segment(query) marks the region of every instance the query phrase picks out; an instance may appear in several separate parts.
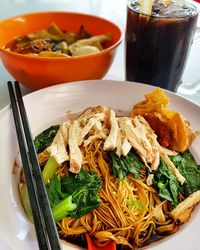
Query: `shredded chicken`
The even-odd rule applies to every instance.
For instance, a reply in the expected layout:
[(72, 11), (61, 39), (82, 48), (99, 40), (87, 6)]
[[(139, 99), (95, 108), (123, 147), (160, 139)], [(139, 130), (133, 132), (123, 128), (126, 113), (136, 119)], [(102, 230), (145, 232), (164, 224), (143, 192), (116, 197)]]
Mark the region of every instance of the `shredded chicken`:
[(166, 220), (165, 216), (163, 212), (162, 205), (161, 207), (160, 205), (156, 207), (154, 211), (154, 218), (155, 218), (157, 222), (162, 223), (164, 223)]
[(105, 123), (108, 121), (109, 113), (109, 111), (107, 107), (100, 105), (99, 106), (93, 107), (88, 108), (83, 111), (80, 115), (77, 120), (79, 121), (82, 126), (85, 126), (90, 118), (97, 118), (95, 117), (99, 118), (99, 120)]
[(161, 154), (165, 154), (169, 156), (172, 156), (177, 155), (177, 152), (171, 150), (163, 147), (161, 146), (159, 146), (159, 151)]
[(82, 160), (83, 162), (82, 155), (81, 151), (78, 145), (78, 140), (77, 133), (78, 135), (77, 131), (79, 131), (78, 121), (75, 120), (69, 129), (69, 140), (68, 140), (70, 155), (70, 167), (69, 171), (70, 171), (74, 173), (79, 173), (80, 170), (82, 166)]
[(87, 139), (85, 140), (83, 145), (84, 147), (90, 144), (93, 140), (98, 139), (104, 139), (105, 140), (104, 134), (95, 134), (97, 135), (92, 135)]
[[(70, 121), (63, 123), (51, 146), (48, 149), (49, 153), (56, 159), (58, 163), (68, 160), (70, 161), (70, 171), (75, 173), (79, 172), (82, 166), (82, 154), (80, 148), (81, 144), (84, 147), (91, 143), (95, 139), (104, 140), (103, 150), (107, 151), (111, 151), (115, 150), (119, 157), (121, 156), (126, 156), (132, 148), (134, 149), (143, 161), (146, 166), (151, 170), (155, 170), (159, 167), (160, 161), (160, 157), (162, 157), (174, 174), (180, 183), (183, 184), (185, 179), (171, 161), (168, 156), (177, 154), (173, 151), (160, 146), (157, 140), (157, 136), (148, 123), (142, 116), (136, 115), (133, 117), (116, 117), (115, 111), (104, 106), (100, 105), (95, 107), (91, 107), (82, 112), (77, 119), (72, 122)], [(69, 147), (69, 154), (67, 151), (67, 144)], [(151, 180), (148, 180), (150, 186)]]
[(179, 220), (181, 222), (185, 222), (188, 218), (189, 217), (192, 210), (195, 205), (200, 202), (200, 189), (192, 194), (183, 201), (177, 205), (177, 207), (173, 209), (170, 213), (170, 214), (174, 220), (175, 221)]
[(67, 144), (68, 141), (69, 133), (69, 129), (71, 125), (71, 122), (69, 121), (65, 122), (63, 122), (60, 126), (60, 132), (61, 132), (64, 139)]
[(131, 146), (131, 145), (127, 139), (128, 138), (125, 138), (121, 141), (123, 142), (121, 146), (121, 151), (123, 156), (126, 156), (128, 154), (132, 147)]
[(121, 129), (119, 128), (118, 132), (117, 141), (116, 153), (120, 158), (122, 154), (122, 138)]
[[(147, 153), (151, 163), (151, 170), (156, 170), (158, 167), (160, 163), (159, 145), (158, 140), (157, 142), (157, 137), (153, 130), (151, 128), (146, 120), (141, 116), (137, 116), (138, 121), (140, 122), (142, 126), (140, 126), (141, 133), (145, 133), (146, 139), (146, 143), (147, 141), (150, 142), (146, 144), (149, 146), (146, 147)], [(150, 144), (150, 146), (148, 145)], [(137, 123), (138, 125), (138, 122)]]
[(85, 137), (90, 131), (94, 125), (95, 123), (95, 119), (94, 118), (90, 118), (88, 122), (83, 128), (80, 133), (80, 137), (81, 137), (79, 145), (80, 144), (81, 145)]
[(152, 147), (150, 142), (147, 137), (148, 132), (144, 124), (142, 124), (141, 119), (139, 121), (139, 116), (135, 116), (132, 120), (133, 124), (135, 128), (136, 134), (137, 132), (138, 137), (140, 137), (140, 142), (142, 146), (146, 149), (147, 153), (147, 161), (152, 161), (153, 152), (152, 151)]
[(121, 129), (125, 136), (122, 143), (122, 155), (127, 155), (131, 148), (133, 147), (147, 166), (149, 162), (151, 165), (151, 169), (154, 170), (158, 168), (160, 160), (159, 151), (159, 145), (157, 141), (157, 138), (155, 134), (143, 117), (139, 116), (135, 116), (134, 118), (124, 117), (122, 117), (118, 118), (119, 125)]
[(106, 151), (112, 151), (116, 148), (117, 144), (117, 140), (119, 128), (118, 123), (116, 119), (116, 116), (114, 110), (111, 109), (110, 112), (110, 121), (111, 127), (110, 132), (106, 140), (105, 140), (103, 149)]
[(131, 119), (127, 117), (121, 117), (118, 119), (120, 127), (125, 135), (127, 139), (131, 145), (136, 151), (140, 156), (142, 159), (146, 164), (147, 166), (146, 159), (146, 151), (142, 146), (140, 142), (140, 138), (132, 123)]
[(62, 134), (60, 130), (59, 130), (54, 139), (50, 147), (47, 148), (47, 150), (50, 154), (56, 160), (58, 164), (60, 164), (68, 160), (69, 158), (68, 151), (67, 153), (66, 147), (66, 143), (65, 139)]
[(161, 156), (165, 162), (166, 162), (168, 166), (176, 177), (178, 181), (182, 184), (185, 182), (185, 179), (174, 165), (172, 161), (170, 159), (166, 154), (161, 153)]

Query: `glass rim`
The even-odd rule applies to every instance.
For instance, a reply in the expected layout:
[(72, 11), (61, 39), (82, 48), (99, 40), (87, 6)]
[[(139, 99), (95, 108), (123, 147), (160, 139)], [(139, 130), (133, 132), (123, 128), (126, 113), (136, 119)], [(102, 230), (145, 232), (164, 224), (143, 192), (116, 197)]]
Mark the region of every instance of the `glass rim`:
[(195, 4), (191, 2), (186, 0), (187, 1), (183, 1), (194, 9), (193, 13), (191, 15), (181, 16), (162, 16), (164, 15), (160, 16), (152, 15), (153, 14), (149, 15), (141, 13), (139, 12), (141, 11), (133, 10), (135, 9), (131, 8), (131, 4), (133, 1), (137, 1), (135, 0), (129, 0), (127, 4), (128, 9), (132, 10), (134, 12), (143, 15), (141, 16), (146, 16), (154, 18), (158, 18), (173, 19), (171, 18), (176, 19), (182, 19), (190, 17), (193, 17), (199, 14), (200, 10), (199, 9)]

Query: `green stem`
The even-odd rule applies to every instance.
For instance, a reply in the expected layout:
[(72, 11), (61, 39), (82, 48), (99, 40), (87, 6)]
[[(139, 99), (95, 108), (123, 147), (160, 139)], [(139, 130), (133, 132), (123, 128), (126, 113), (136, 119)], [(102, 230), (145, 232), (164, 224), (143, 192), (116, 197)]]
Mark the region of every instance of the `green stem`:
[(42, 172), (45, 185), (46, 185), (53, 176), (55, 173), (59, 165), (56, 160), (52, 157), (50, 156), (43, 170), (43, 172)]
[(77, 206), (75, 203), (72, 203), (72, 195), (71, 195), (62, 201), (52, 209), (52, 211), (55, 222), (57, 222), (61, 220), (65, 217), (67, 216), (68, 212), (75, 210)]

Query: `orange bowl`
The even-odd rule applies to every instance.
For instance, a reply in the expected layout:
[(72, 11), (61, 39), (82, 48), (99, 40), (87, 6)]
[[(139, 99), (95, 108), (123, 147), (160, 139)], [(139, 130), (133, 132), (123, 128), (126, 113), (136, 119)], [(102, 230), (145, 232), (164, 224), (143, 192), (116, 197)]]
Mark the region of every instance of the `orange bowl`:
[[(121, 32), (118, 26), (108, 20), (95, 16), (80, 13), (60, 12), (41, 12), (37, 13), (31, 13), (13, 17), (0, 22), (0, 55), (3, 63), (6, 68), (13, 77), (27, 87), (33, 90), (42, 88), (56, 84), (67, 82), (102, 78), (106, 73), (111, 65), (117, 48), (121, 41)], [(48, 27), (54, 21), (61, 29), (73, 32), (77, 32), (82, 24), (92, 35), (97, 35), (111, 33), (112, 35), (112, 39), (106, 48), (100, 52), (95, 54), (79, 57), (65, 58), (53, 57), (37, 57), (20, 54), (10, 51), (4, 47), (15, 39), (15, 38), (35, 32)]]

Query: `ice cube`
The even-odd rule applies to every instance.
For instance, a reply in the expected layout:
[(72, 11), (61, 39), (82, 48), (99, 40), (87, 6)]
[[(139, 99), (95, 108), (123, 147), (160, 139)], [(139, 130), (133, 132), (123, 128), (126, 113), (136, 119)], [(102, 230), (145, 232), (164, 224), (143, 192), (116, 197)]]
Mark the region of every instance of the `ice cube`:
[(176, 17), (183, 17), (191, 15), (192, 11), (192, 6), (188, 6), (183, 0), (167, 1), (161, 0), (155, 0), (153, 4), (152, 13), (152, 14), (157, 16)]

